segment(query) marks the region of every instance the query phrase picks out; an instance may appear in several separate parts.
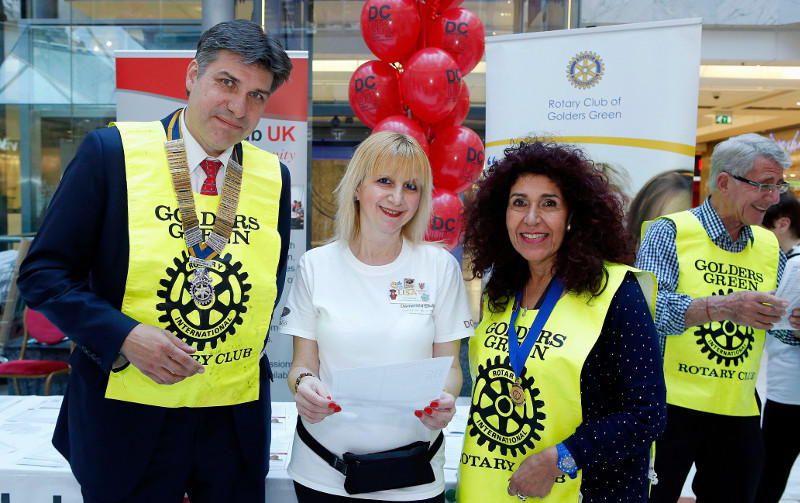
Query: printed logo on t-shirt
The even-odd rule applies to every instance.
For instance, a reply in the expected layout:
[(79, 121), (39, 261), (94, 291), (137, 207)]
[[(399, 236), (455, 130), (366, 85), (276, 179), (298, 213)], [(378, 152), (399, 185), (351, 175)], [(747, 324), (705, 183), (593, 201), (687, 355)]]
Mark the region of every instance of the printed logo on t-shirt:
[(432, 293), (426, 290), (426, 282), (418, 282), (411, 278), (405, 278), (401, 281), (391, 281), (389, 285), (388, 294), (390, 304), (399, 305), (402, 311), (408, 314), (430, 315), (434, 309), (435, 303), (435, 299)]

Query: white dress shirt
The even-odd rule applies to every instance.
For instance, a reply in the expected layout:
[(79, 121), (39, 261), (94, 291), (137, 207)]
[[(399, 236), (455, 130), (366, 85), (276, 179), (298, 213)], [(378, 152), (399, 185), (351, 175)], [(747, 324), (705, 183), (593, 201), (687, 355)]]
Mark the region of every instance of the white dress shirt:
[(183, 113), (181, 113), (180, 122), (181, 131), (185, 146), (187, 161), (190, 171), (191, 185), (194, 192), (200, 193), (207, 176), (205, 172), (199, 164), (206, 159), (216, 159), (223, 163), (217, 174), (216, 183), (218, 193), (221, 194), (226, 172), (228, 162), (233, 152), (233, 145), (221, 153), (219, 157), (209, 156), (193, 136), (186, 126), (185, 121), (185, 108)]

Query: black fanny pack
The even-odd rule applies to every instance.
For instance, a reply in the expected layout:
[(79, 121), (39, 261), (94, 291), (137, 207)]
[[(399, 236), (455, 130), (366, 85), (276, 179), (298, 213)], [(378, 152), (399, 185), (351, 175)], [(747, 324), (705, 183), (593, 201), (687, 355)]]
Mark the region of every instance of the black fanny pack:
[(349, 452), (344, 453), (342, 459), (330, 452), (312, 437), (298, 416), (297, 429), (298, 435), (305, 444), (331, 466), (345, 476), (344, 489), (349, 494), (358, 494), (419, 485), (433, 482), (435, 478), (430, 462), (442, 444), (444, 436), (441, 432), (433, 443), (418, 441), (402, 447), (382, 452), (357, 455)]

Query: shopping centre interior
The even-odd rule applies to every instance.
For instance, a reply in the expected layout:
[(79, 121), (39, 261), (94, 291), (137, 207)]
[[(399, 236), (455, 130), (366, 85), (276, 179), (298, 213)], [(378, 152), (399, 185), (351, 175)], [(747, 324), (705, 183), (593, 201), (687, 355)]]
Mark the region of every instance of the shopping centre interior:
[[(203, 27), (203, 7), (213, 4), (208, 0), (95, 1), (91, 0), (2, 0), (0, 43), (5, 57), (0, 68), (0, 240), (7, 245), (36, 231), (63, 171), (86, 133), (115, 120), (115, 51), (137, 49), (193, 49)], [(744, 1), (663, 2), (656, 0), (467, 0), (461, 6), (475, 12), (484, 24), (487, 36), (699, 17), (703, 20), (696, 148), (698, 167), (716, 142), (743, 132), (770, 134), (783, 143), (797, 161), (800, 152), (800, 2), (786, 0)], [(331, 193), (355, 145), (371, 132), (355, 115), (348, 101), (348, 83), (355, 68), (372, 57), (361, 35), (360, 18), (363, 0), (231, 0), (233, 17), (257, 20), (278, 36), (287, 49), (308, 51), (311, 64), (309, 118), (310, 143), (307, 217), (310, 222), (308, 242), (314, 245), (330, 237), (333, 200)], [(483, 60), (466, 78), (472, 105), (464, 125), (485, 136), (486, 66)], [(800, 189), (800, 172), (794, 167), (786, 177)], [(670, 78), (667, 72), (652, 78)]]

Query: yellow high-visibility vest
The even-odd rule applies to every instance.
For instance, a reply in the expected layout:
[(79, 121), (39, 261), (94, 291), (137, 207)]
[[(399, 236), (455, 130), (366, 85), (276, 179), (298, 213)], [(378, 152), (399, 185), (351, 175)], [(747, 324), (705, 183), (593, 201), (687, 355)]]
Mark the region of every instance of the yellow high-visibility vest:
[[(566, 294), (559, 300), (533, 346), (520, 379), (526, 398), (524, 405), (515, 405), (509, 397), (515, 377), (508, 356), (508, 329), (514, 298), (510, 299), (506, 311), (492, 314), (484, 304), (484, 317), (469, 342), (470, 368), (473, 379), (473, 393), (459, 470), (457, 501), (461, 503), (518, 502), (517, 497), (507, 495), (508, 481), (521, 463), (530, 456), (562, 441), (574, 432), (583, 420), (581, 403), (580, 376), (584, 363), (600, 334), (610, 305), (627, 272), (632, 271), (642, 287), (653, 315), (655, 298), (655, 281), (652, 274), (621, 265), (606, 263), (609, 276), (607, 286), (600, 295), (590, 300), (588, 295)], [(578, 502), (582, 476), (579, 469), (577, 478), (559, 477), (544, 502)], [(525, 316), (518, 315), (516, 331), (521, 343), (539, 310), (529, 310)]]
[[(110, 375), (106, 393), (107, 398), (165, 407), (197, 407), (231, 405), (256, 400), (259, 394), (259, 360), (269, 329), (269, 324), (277, 293), (276, 276), (281, 244), (277, 226), (282, 181), (279, 162), (275, 156), (244, 142), (241, 163), (244, 168), (235, 226), (221, 257), (214, 258), (214, 266), (207, 269), (214, 288), (214, 301), (204, 306), (198, 305), (190, 294), (190, 281), (195, 267), (190, 263), (164, 146), (166, 135), (161, 122), (115, 123), (119, 129), (125, 153), (130, 247), (126, 288), (121, 311), (140, 322), (169, 330), (197, 349), (191, 356), (204, 365), (206, 371), (169, 386), (156, 384), (132, 365)], [(197, 217), (205, 236), (212, 229), (220, 196), (207, 196), (194, 193)]]
[[(750, 416), (759, 414), (755, 393), (755, 386), (765, 339), (765, 332), (728, 321), (716, 321), (689, 328), (681, 335), (667, 337), (664, 359), (664, 370), (667, 387), (667, 403), (699, 411), (734, 416)], [(680, 272), (677, 293), (685, 293), (694, 299), (746, 290), (767, 292), (776, 288), (780, 246), (772, 232), (757, 226), (751, 226), (754, 238), (741, 253), (733, 253), (723, 250), (714, 244), (695, 215), (686, 211), (664, 217), (674, 222), (676, 229), (676, 246)]]

